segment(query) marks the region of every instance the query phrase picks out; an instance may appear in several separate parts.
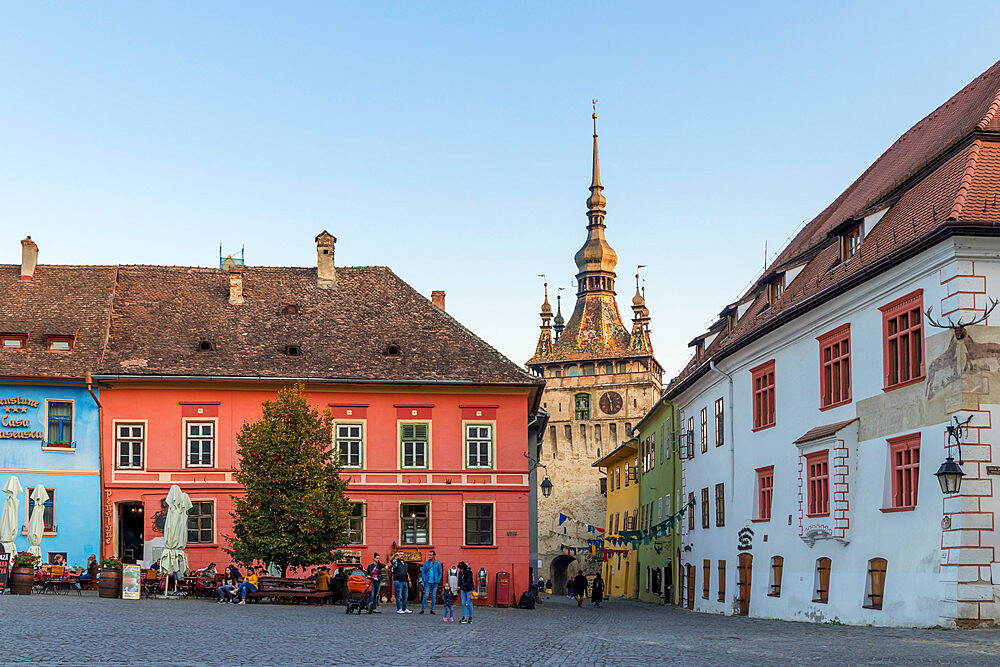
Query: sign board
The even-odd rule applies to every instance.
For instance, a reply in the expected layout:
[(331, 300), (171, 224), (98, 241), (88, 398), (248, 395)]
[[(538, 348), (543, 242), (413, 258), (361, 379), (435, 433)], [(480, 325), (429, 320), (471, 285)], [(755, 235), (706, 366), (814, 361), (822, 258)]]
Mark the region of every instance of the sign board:
[(1000, 475), (1000, 466), (988, 465), (986, 467), (986, 471), (988, 475)]
[(418, 551), (404, 551), (399, 554), (402, 559), (407, 562), (422, 563), (424, 560), (422, 553)]
[(39, 440), (45, 438), (42, 430), (33, 430), (27, 414), (30, 407), (32, 409), (40, 407), (38, 401), (20, 396), (13, 396), (0, 398), (0, 439), (20, 439)]
[(139, 564), (123, 565), (122, 576), (122, 599), (127, 599), (136, 600), (140, 599), (140, 583), (141, 572)]
[(5, 553), (0, 553), (0, 595), (5, 591), (10, 569), (11, 554)]

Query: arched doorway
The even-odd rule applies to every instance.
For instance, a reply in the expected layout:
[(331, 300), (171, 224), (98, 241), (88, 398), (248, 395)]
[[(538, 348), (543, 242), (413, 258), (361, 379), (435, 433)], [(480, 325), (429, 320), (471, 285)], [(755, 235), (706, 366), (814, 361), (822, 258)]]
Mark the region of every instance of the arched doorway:
[[(553, 594), (565, 594), (567, 581), (571, 576), (575, 576), (579, 567), (575, 558), (565, 554), (557, 557), (551, 562), (550, 569), (550, 577), (553, 583)], [(574, 571), (570, 572), (571, 568)]]
[(739, 615), (748, 615), (749, 611), (751, 587), (752, 563), (752, 555), (748, 553), (740, 553), (738, 559), (738, 591)]

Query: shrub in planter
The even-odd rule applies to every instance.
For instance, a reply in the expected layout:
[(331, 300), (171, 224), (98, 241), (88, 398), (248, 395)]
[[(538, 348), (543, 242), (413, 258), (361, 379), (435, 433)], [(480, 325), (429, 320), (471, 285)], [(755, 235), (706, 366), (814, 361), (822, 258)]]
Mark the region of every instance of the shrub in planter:
[(31, 594), (32, 588), (34, 584), (34, 569), (40, 561), (39, 557), (35, 556), (29, 552), (23, 551), (15, 554), (13, 559), (11, 572), (9, 578), (9, 587), (12, 594), (17, 594), (26, 595)]
[(119, 558), (103, 558), (100, 562), (101, 569), (99, 574), (98, 587), (99, 596), (105, 598), (117, 598), (121, 597), (122, 562)]

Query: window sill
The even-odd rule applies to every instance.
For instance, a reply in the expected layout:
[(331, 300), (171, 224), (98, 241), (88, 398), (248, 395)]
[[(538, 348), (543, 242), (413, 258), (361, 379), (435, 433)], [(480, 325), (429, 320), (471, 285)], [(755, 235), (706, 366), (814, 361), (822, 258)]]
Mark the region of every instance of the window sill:
[(888, 386), (883, 386), (883, 392), (887, 392), (904, 387), (924, 381), (926, 379), (926, 375), (921, 375), (921, 376), (910, 380)]
[(806, 513), (806, 517), (811, 518), (820, 518), (829, 517), (831, 513), (827, 512), (815, 514)]
[(763, 523), (771, 521), (770, 517), (766, 517), (768, 518), (751, 518), (751, 522), (756, 523)]
[(852, 403), (852, 397), (838, 402), (823, 406), (822, 404), (820, 407), (820, 411), (826, 411), (838, 407)]
[(496, 545), (464, 545), (463, 543), (463, 548), (468, 549), (489, 550), (493, 550), (500, 548)]
[[(48, 537), (57, 537), (57, 532), (43, 532), (42, 536), (43, 538)], [(27, 531), (22, 529), (21, 533), (20, 533), (22, 537), (27, 537)]]
[(757, 432), (771, 428), (775, 426), (777, 422), (765, 425), (753, 428), (752, 427), (752, 432)]
[(218, 543), (188, 543), (186, 548), (218, 548)]
[(828, 601), (826, 600), (813, 599), (812, 602), (815, 603), (824, 604), (828, 604)]
[(880, 512), (884, 513), (888, 513), (910, 511), (914, 511), (916, 506), (905, 506), (903, 507), (892, 507), (880, 508)]
[(768, 592), (767, 597), (780, 598), (780, 593), (769, 593)]
[(465, 468), (463, 472), (470, 472), (474, 473), (479, 472), (493, 472), (495, 469), (492, 467), (483, 467), (481, 468)]
[(113, 472), (123, 472), (127, 473), (129, 472), (138, 473), (142, 473), (146, 472), (145, 468), (123, 468), (115, 467)]
[(65, 453), (69, 454), (76, 453), (76, 448), (69, 447), (53, 446), (42, 446), (41, 450), (44, 452)]

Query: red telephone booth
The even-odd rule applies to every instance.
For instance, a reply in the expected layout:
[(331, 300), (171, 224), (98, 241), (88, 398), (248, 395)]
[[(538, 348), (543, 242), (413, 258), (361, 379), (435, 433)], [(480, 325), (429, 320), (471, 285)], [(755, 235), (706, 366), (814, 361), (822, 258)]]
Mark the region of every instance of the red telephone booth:
[(495, 595), (495, 607), (508, 607), (512, 605), (511, 596), (511, 576), (509, 572), (497, 572), (496, 578)]

